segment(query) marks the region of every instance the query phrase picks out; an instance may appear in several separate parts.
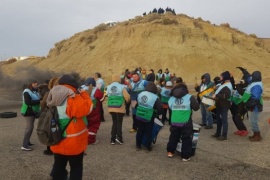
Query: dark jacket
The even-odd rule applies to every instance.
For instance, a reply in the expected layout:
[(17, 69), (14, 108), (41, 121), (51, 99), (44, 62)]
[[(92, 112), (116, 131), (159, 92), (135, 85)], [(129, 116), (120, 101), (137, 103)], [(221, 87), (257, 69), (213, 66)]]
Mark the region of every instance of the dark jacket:
[(150, 73), (149, 75), (148, 73), (146, 80), (149, 81), (154, 82), (155, 80), (155, 74), (154, 73)]
[(200, 85), (200, 86), (195, 87), (196, 92), (200, 93), (201, 86), (203, 85), (207, 85), (207, 88), (206, 89), (214, 87), (215, 84), (211, 81), (211, 78), (209, 73), (205, 73), (202, 77), (203, 79), (203, 76), (206, 80), (203, 84), (203, 81)]
[(231, 102), (232, 101), (228, 100), (231, 96), (231, 90), (227, 87), (226, 86), (222, 88), (218, 94), (216, 94), (216, 107), (225, 107), (229, 109), (231, 106)]

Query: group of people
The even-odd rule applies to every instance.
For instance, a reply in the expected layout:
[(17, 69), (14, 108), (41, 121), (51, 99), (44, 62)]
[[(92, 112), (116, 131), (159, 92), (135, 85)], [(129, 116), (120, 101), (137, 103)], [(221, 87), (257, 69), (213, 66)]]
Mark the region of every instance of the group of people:
[[(175, 15), (176, 15), (175, 10), (168, 7), (164, 10), (164, 9), (160, 7), (159, 9), (154, 8), (152, 12), (151, 10), (149, 13), (150, 14), (154, 13), (163, 14), (167, 12), (170, 12)], [(145, 16), (146, 14), (146, 12), (142, 14)]]
[[(201, 109), (202, 119), (201, 126), (205, 126), (205, 129), (213, 129), (213, 116), (217, 124), (216, 133), (212, 136), (220, 140), (227, 140), (228, 126), (228, 110), (231, 109), (233, 120), (238, 130), (235, 134), (245, 136), (249, 133), (243, 122), (243, 118), (246, 112), (249, 111), (249, 117), (252, 130), (255, 133), (249, 137), (250, 141), (261, 141), (260, 131), (258, 125), (258, 118), (259, 114), (262, 110), (262, 98), (263, 86), (261, 80), (261, 73), (257, 70), (250, 75), (246, 69), (239, 67), (243, 74), (241, 81), (236, 85), (232, 75), (227, 71), (224, 72), (212, 82), (209, 73), (206, 73), (201, 76), (201, 83), (195, 85), (195, 89), (198, 93), (197, 98), (189, 93), (187, 86), (181, 77), (176, 77), (174, 73), (170, 73), (167, 67), (163, 73), (161, 68), (155, 75), (153, 68), (146, 74), (146, 69), (140, 68), (136, 68), (133, 72), (126, 68), (125, 73), (112, 75), (111, 83), (105, 89), (105, 84), (100, 73), (95, 73), (94, 77), (90, 77), (80, 86), (73, 76), (67, 74), (47, 81), (48, 85), (38, 89), (37, 81), (32, 80), (22, 93), (23, 102), (21, 112), (25, 119), (26, 123), (26, 129), (21, 149), (25, 151), (32, 151), (30, 139), (34, 126), (35, 119), (41, 111), (48, 106), (56, 106), (59, 116), (60, 128), (63, 128), (71, 120), (64, 132), (64, 138), (61, 142), (46, 149), (43, 154), (54, 154), (54, 164), (51, 173), (52, 179), (62, 179), (67, 176), (66, 166), (68, 161), (71, 167), (70, 178), (78, 179), (82, 179), (82, 166), (83, 158), (87, 145), (99, 143), (96, 138), (101, 122), (104, 118), (103, 103), (107, 96), (107, 107), (112, 119), (111, 135), (110, 140), (111, 145), (124, 143), (122, 131), (122, 126), (124, 115), (129, 115), (130, 105), (133, 121), (130, 133), (136, 133), (136, 150), (140, 151), (144, 147), (149, 153), (152, 149), (154, 121), (159, 118), (164, 125), (168, 120), (170, 127), (170, 134), (167, 146), (167, 156), (171, 158), (174, 156), (178, 142), (181, 141), (182, 145), (181, 150), (181, 156), (183, 161), (189, 161), (192, 154), (192, 145), (193, 131), (192, 112)], [(204, 102), (203, 98), (212, 98), (215, 102), (214, 107)], [(169, 112), (169, 116), (167, 119), (167, 112)]]

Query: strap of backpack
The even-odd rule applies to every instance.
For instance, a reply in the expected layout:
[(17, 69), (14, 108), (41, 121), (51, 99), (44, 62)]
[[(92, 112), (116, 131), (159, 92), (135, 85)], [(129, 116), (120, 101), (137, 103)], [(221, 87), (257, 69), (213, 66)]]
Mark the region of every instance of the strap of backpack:
[(62, 132), (62, 136), (68, 126), (74, 118), (74, 117), (70, 119), (67, 125), (63, 128)]

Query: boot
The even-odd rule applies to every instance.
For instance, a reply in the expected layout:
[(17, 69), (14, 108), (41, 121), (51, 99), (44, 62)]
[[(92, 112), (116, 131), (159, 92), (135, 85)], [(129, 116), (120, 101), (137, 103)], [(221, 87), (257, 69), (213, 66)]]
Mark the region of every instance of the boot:
[(249, 139), (251, 140), (249, 141), (256, 142), (263, 140), (262, 139), (261, 134), (260, 136), (260, 132), (254, 132), (254, 137)]

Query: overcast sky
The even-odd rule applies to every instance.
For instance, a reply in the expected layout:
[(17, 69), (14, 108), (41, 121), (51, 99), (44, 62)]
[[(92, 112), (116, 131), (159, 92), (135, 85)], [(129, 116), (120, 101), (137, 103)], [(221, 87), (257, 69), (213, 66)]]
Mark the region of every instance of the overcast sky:
[(153, 10), (153, 8), (161, 8), (171, 7), (178, 14), (182, 13), (195, 18), (201, 17), (204, 20), (208, 20), (214, 24), (229, 23), (232, 27), (249, 34), (255, 34), (259, 37), (266, 37), (270, 38), (270, 0), (0, 0), (0, 60), (15, 56), (27, 56), (31, 55), (42, 56), (46, 56), (51, 48), (53, 48), (55, 43), (62, 40), (70, 37), (76, 33), (92, 28), (103, 22), (111, 20), (116, 21), (123, 21)]

